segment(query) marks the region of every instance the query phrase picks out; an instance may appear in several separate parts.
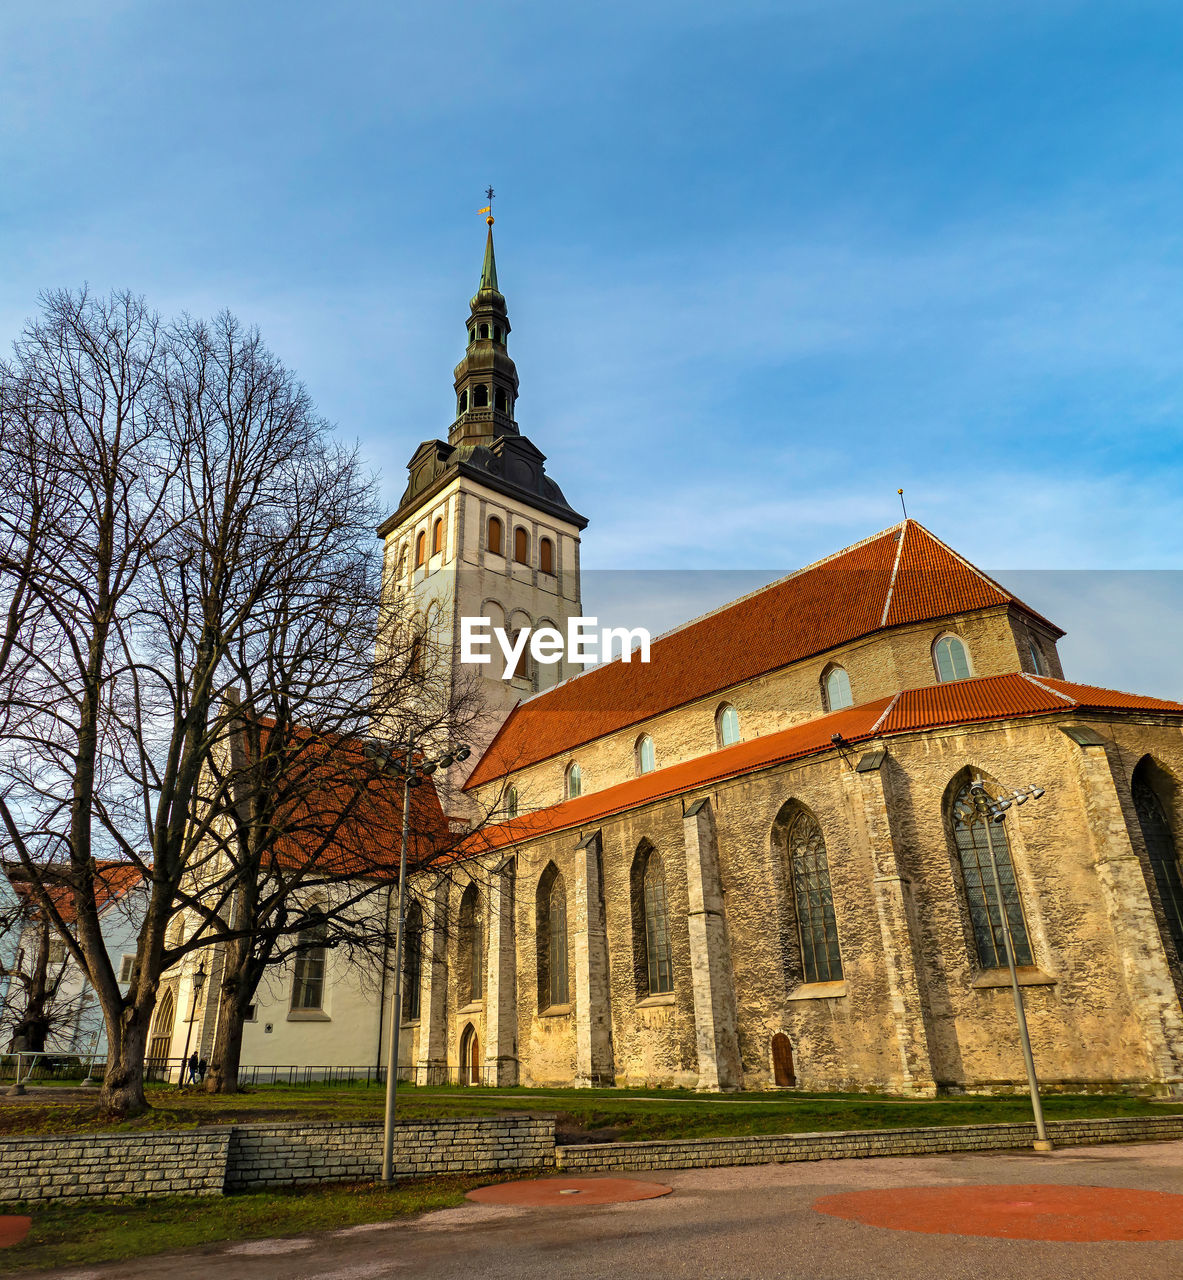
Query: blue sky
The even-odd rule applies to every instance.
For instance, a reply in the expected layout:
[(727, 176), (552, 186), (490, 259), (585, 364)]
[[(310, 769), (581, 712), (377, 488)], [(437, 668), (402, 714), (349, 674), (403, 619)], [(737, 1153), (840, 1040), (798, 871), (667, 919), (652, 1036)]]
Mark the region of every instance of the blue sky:
[(205, 3), (47, 0), (0, 12), (1, 337), (14, 334), (44, 287), (80, 284), (141, 290), (162, 312), (231, 310), (256, 323), (343, 433), (358, 440), (394, 504), (414, 445), (447, 429), (466, 306), (480, 269), (482, 188), (497, 187), (498, 255), (522, 386), (518, 417), (573, 503), (590, 517), (583, 562), (591, 569), (789, 570), (895, 521), (901, 485), (912, 513), (977, 563), (994, 571), (1164, 571), (1023, 577), (1033, 602), (1073, 632), (1063, 651), (1075, 674), (1180, 697), (1183, 534), (1183, 10), (1177, 3), (831, 0), (562, 4)]

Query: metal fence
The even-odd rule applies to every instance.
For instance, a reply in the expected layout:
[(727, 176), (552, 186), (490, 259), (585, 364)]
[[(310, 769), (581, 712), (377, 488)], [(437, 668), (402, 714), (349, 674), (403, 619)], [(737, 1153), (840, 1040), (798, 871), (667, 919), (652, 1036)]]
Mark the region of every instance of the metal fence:
[(102, 1058), (93, 1059), (93, 1073), (91, 1069), (92, 1059), (90, 1055), (69, 1053), (20, 1051), (0, 1054), (0, 1082), (24, 1083), (51, 1083), (55, 1081), (80, 1081), (90, 1074), (100, 1080), (106, 1063)]

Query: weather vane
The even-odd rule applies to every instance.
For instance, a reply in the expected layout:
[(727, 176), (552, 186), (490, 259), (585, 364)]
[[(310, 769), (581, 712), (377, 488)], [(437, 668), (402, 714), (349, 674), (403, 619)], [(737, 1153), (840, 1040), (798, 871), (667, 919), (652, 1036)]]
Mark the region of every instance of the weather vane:
[(487, 221), (491, 226), (494, 220), (492, 214), (492, 204), (495, 197), (495, 193), (494, 189), (491, 185), (486, 188), (485, 197), (488, 202), (487, 206), (477, 212), (489, 215)]

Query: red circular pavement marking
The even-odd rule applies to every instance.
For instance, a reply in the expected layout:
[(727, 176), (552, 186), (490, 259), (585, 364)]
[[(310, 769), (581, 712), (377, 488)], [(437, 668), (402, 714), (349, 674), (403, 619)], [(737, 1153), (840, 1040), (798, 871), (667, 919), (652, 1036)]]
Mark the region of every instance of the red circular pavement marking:
[(672, 1188), (665, 1184), (622, 1178), (563, 1178), (559, 1177), (508, 1182), (475, 1189), (466, 1194), (468, 1199), (482, 1203), (519, 1206), (558, 1207), (607, 1204), (656, 1198), (670, 1193)]
[(0, 1215), (0, 1248), (8, 1247), (21, 1243), (25, 1238), (31, 1226), (31, 1217), (19, 1215)]
[(897, 1188), (836, 1194), (816, 1199), (812, 1208), (826, 1214), (875, 1226), (914, 1232), (1053, 1241), (1159, 1241), (1183, 1239), (1183, 1195), (1123, 1188), (1062, 1185), (989, 1185), (977, 1186)]

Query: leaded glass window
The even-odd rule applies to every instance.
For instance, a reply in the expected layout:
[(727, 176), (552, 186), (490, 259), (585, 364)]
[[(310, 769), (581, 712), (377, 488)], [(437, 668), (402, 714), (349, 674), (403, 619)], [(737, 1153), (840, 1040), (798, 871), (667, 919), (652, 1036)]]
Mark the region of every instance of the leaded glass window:
[(571, 799), (579, 797), (581, 793), (581, 770), (578, 762), (572, 762), (566, 771), (565, 782), (566, 798)]
[(838, 981), (843, 976), (825, 842), (817, 821), (807, 811), (801, 810), (792, 819), (788, 833), (788, 848), (802, 958), (804, 981), (811, 982)]
[(737, 709), (730, 703), (721, 706), (716, 717), (719, 747), (725, 747), (739, 742), (739, 725)]
[(563, 1005), (569, 1003), (566, 895), (564, 882), (561, 875), (556, 875), (550, 887), (548, 910), (548, 948), (550, 1005)]
[(1174, 943), (1177, 955), (1183, 959), (1183, 882), (1175, 840), (1159, 797), (1143, 776), (1136, 772), (1132, 786), (1133, 798), (1170, 936)]
[(825, 679), (826, 708), (832, 712), (851, 706), (853, 702), (852, 692), (848, 675), (844, 668), (836, 666), (830, 669)]
[(470, 884), (462, 897), (459, 918), (459, 937), (461, 972), (461, 990), (467, 1004), (481, 999), (483, 992), (484, 936), (480, 900), (476, 885)]
[(662, 861), (658, 854), (652, 853), (647, 857), (643, 885), (646, 949), (649, 995), (673, 991), (672, 956), (671, 952), (666, 885)]
[(404, 934), (404, 958), (402, 1003), (404, 1020), (413, 1021), (420, 1017), (420, 992), (422, 968), (422, 946), (423, 928), (422, 911), (418, 903), (413, 903), (407, 913)]
[(969, 678), (970, 673), (968, 653), (960, 637), (949, 635), (941, 638), (934, 647), (934, 658), (939, 682), (945, 682)]
[(1014, 948), (1016, 965), (1033, 965), (1033, 959), (1004, 823), (995, 823), (978, 817), (970, 801), (970, 789), (968, 784), (958, 793), (953, 812), (954, 833), (979, 964), (985, 968), (1005, 967), (1007, 963), (1004, 933), (990, 859), (990, 849), (992, 845)]
[(646, 734), (638, 738), (635, 749), (635, 756), (636, 772), (640, 775), (652, 772), (655, 767), (655, 751), (653, 739), (650, 735)]

